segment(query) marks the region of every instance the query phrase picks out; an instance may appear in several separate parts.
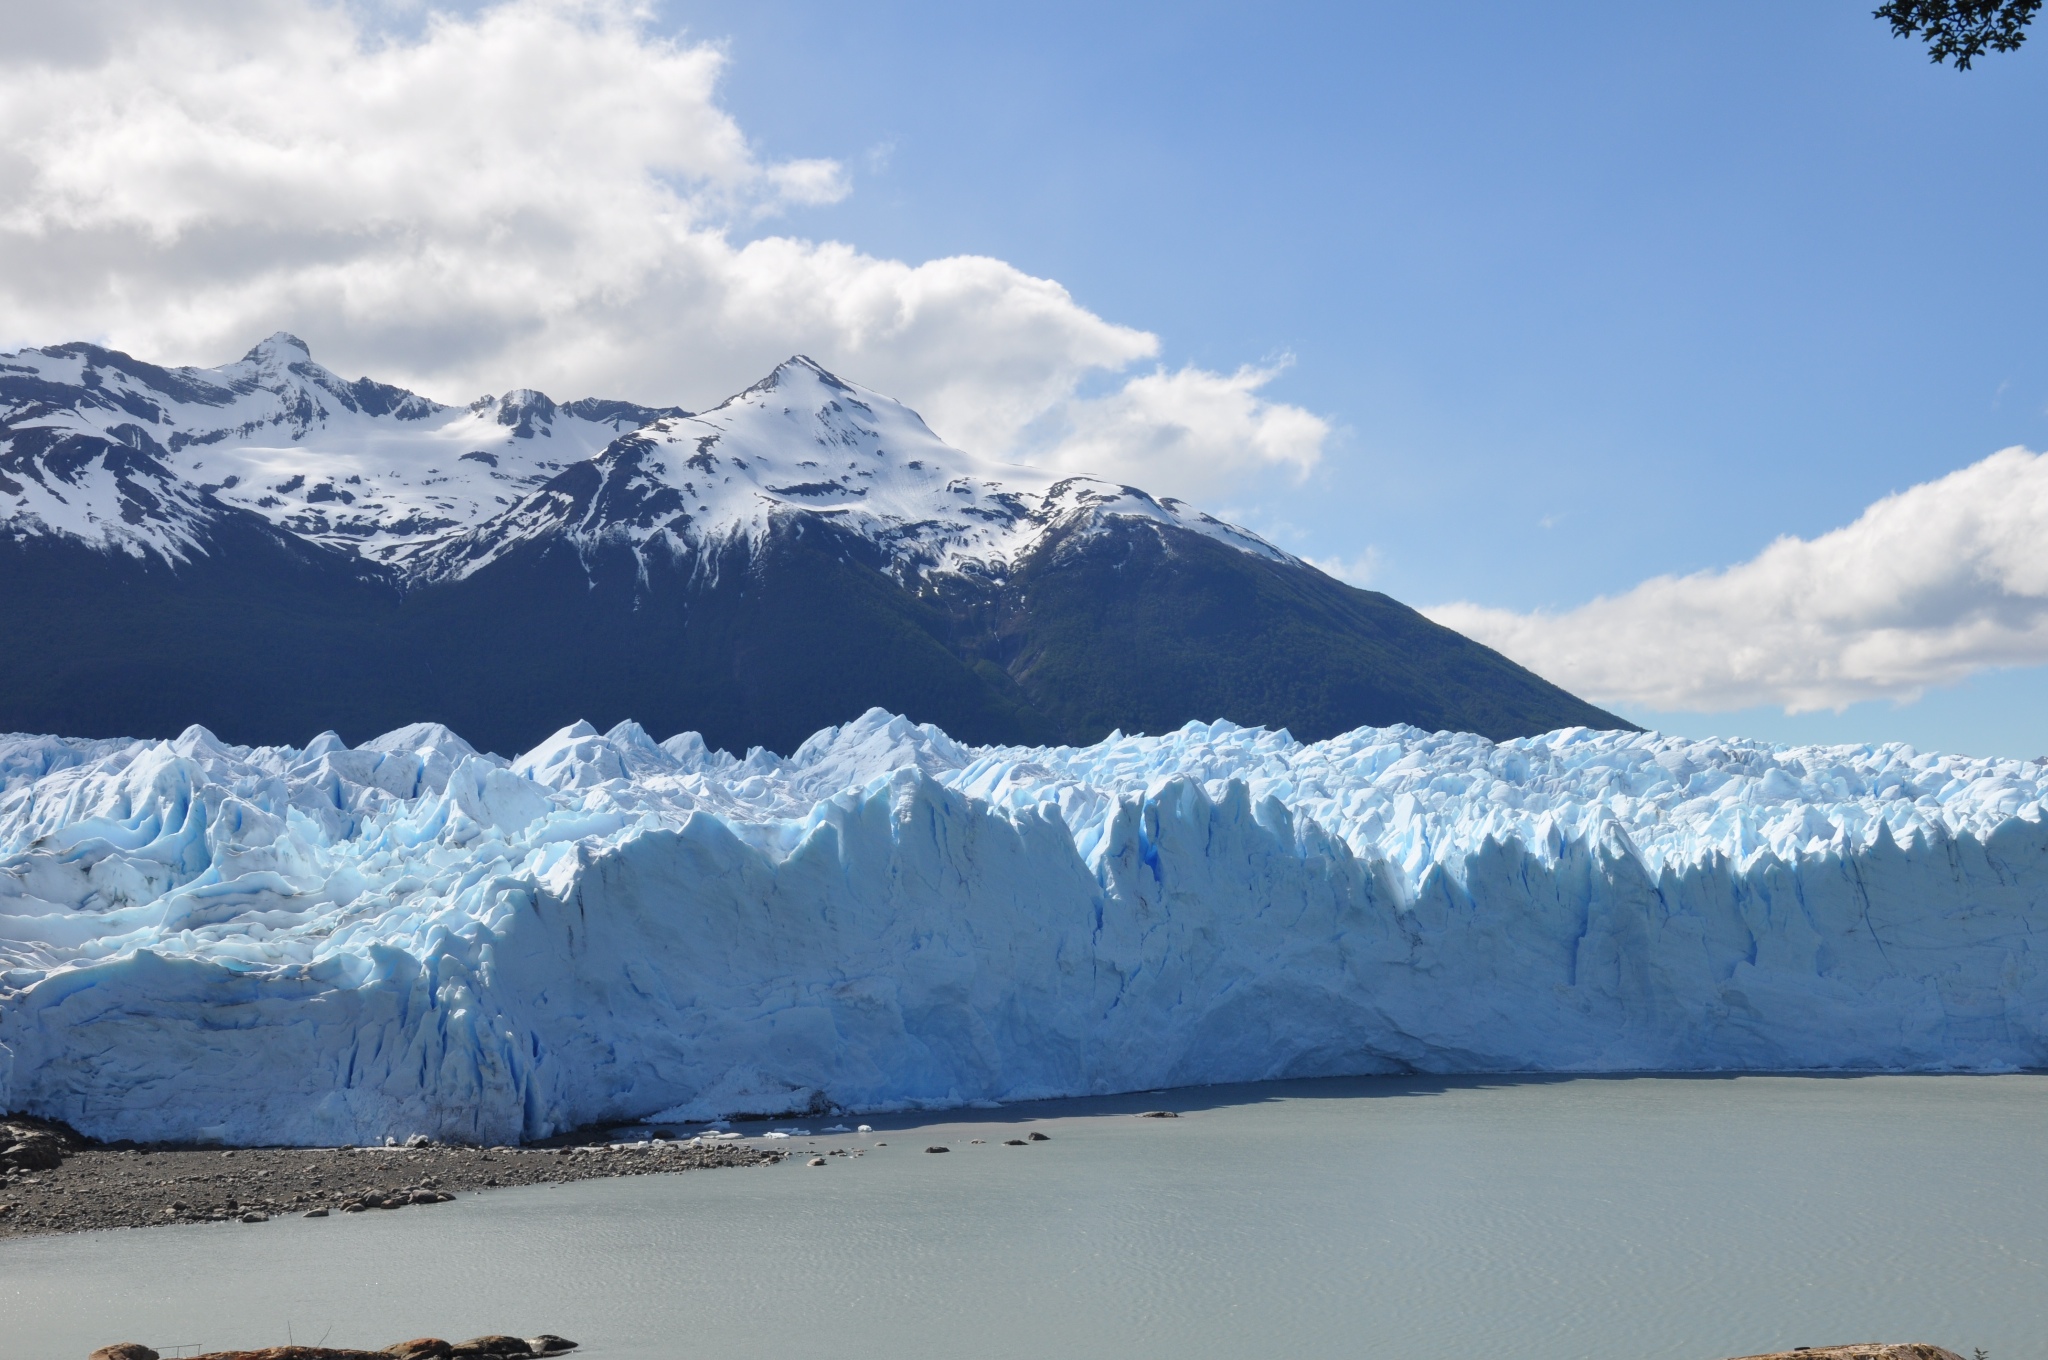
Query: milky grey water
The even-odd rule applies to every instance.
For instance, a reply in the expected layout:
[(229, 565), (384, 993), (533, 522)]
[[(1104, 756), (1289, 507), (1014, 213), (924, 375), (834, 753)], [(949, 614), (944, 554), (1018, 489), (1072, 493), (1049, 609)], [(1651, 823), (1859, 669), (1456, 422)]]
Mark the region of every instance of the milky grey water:
[[(110, 1339), (257, 1346), (296, 1340), (377, 1346), (410, 1336), (552, 1331), (583, 1341), (588, 1360), (815, 1355), (914, 1357), (1496, 1357), (1524, 1360), (1696, 1360), (1861, 1339), (1928, 1340), (2006, 1360), (2048, 1356), (2048, 1077), (1687, 1078), (1286, 1083), (995, 1111), (925, 1123), (874, 1119), (876, 1135), (818, 1137), (817, 1149), (869, 1147), (861, 1159), (502, 1191), (432, 1208), (302, 1220), (104, 1233), (0, 1243), (0, 1351), (11, 1360), (74, 1360)], [(1001, 1145), (1031, 1127), (1053, 1136), (1023, 1149)], [(1180, 1110), (1176, 1121), (1131, 1118), (1148, 1104)]]

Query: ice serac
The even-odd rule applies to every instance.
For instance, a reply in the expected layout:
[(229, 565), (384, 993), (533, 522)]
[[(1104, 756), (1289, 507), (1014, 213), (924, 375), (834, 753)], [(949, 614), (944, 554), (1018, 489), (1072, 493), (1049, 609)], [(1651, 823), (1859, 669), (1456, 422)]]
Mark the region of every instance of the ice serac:
[(2048, 1063), (2048, 981), (2035, 954), (2048, 919), (2047, 767), (1877, 748), (1789, 748), (1577, 729), (1506, 742), (1404, 728), (1362, 729), (1316, 744), (1223, 723), (1075, 748), (975, 748), (878, 710), (781, 755), (716, 753), (690, 733), (658, 743), (635, 725), (571, 727), (509, 763), (424, 724), (352, 749), (328, 733), (301, 749), (228, 747), (198, 728), (166, 743), (0, 738), (0, 1106), (66, 1119), (97, 1136), (323, 1143), (415, 1133), (469, 1140), (532, 1137), (598, 1120), (823, 1107), (920, 1107), (1312, 1074), (1534, 1070), (2005, 1069)]

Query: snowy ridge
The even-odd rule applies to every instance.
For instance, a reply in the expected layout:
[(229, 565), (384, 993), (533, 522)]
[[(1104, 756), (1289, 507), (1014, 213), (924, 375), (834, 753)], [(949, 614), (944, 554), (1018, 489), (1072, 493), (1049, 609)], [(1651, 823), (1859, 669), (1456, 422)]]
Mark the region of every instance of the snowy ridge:
[(1171, 499), (1084, 477), (1059, 478), (951, 449), (902, 404), (843, 381), (801, 356), (704, 415), (595, 399), (561, 404), (526, 388), (452, 407), (364, 378), (350, 383), (317, 363), (298, 338), (278, 332), (231, 365), (167, 370), (83, 343), (0, 355), (0, 535), (64, 534), (100, 547), (180, 561), (203, 549), (215, 502), (255, 513), (283, 531), (390, 566), (404, 583), (464, 576), (534, 538), (563, 534), (580, 549), (612, 543), (671, 558), (736, 543), (759, 545), (777, 521), (802, 514), (828, 519), (876, 542), (903, 578), (934, 570), (1001, 574), (1056, 525), (1085, 531), (1111, 517), (1179, 526), (1272, 560), (1293, 560), (1261, 539)]
[[(254, 512), (292, 534), (383, 561), (402, 561), (417, 548), (500, 514), (564, 467), (589, 459), (623, 432), (676, 412), (602, 400), (558, 405), (542, 394), (523, 389), (453, 408), (366, 378), (349, 383), (314, 361), (303, 341), (280, 331), (234, 363), (211, 369), (164, 369), (89, 345), (73, 344), (0, 356), (0, 529), (65, 533), (100, 546), (182, 560), (203, 542), (204, 497)], [(95, 460), (93, 444), (120, 446), (113, 458), (149, 463), (160, 504), (120, 494), (117, 466)]]
[(779, 520), (795, 514), (820, 516), (879, 545), (904, 577), (944, 570), (1000, 577), (1054, 526), (1071, 525), (1084, 534), (1110, 516), (1175, 525), (1274, 560), (1292, 560), (1263, 540), (1174, 500), (1086, 477), (1059, 477), (979, 457), (945, 445), (908, 406), (842, 380), (801, 355), (782, 364), (768, 378), (704, 414), (664, 418), (610, 446), (587, 466), (555, 480), (513, 511), (448, 543), (420, 568), (428, 576), (466, 575), (532, 538), (559, 533), (584, 546), (623, 541), (637, 552), (679, 557), (735, 543), (760, 544)]
[(580, 723), (512, 761), (476, 753), (446, 729), (421, 724), (353, 749), (327, 734), (302, 749), (225, 747), (197, 728), (171, 743), (0, 738), (0, 1106), (63, 1117), (98, 1135), (318, 1142), (409, 1134), (508, 1140), (606, 1119), (777, 1109), (930, 1106), (1315, 1073), (1559, 1069), (2011, 1068), (2048, 1062), (2048, 986), (2034, 944), (2048, 918), (2047, 768), (1878, 748), (1797, 748), (1574, 730), (1507, 743), (1406, 729), (1363, 729), (1316, 745), (1223, 724), (1075, 749), (972, 748), (878, 710), (782, 756), (712, 752), (690, 733), (659, 744), (631, 723), (602, 734)]

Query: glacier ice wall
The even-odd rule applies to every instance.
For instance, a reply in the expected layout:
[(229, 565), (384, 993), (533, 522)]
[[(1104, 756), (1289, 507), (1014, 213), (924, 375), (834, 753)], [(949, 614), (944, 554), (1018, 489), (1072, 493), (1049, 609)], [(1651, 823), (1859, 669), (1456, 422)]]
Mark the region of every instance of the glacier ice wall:
[(228, 747), (196, 727), (169, 743), (0, 737), (0, 1105), (65, 1119), (98, 1136), (324, 1143), (410, 1134), (507, 1141), (607, 1119), (800, 1109), (932, 1106), (1297, 1075), (1402, 1071), (2007, 1068), (2048, 1064), (2048, 982), (2034, 951), (2048, 920), (2047, 766), (1920, 754), (1908, 747), (1802, 748), (1575, 730), (1504, 743), (1404, 728), (1364, 729), (1312, 745), (1223, 723), (1076, 749), (970, 748), (879, 709), (782, 757), (711, 752), (691, 733), (658, 744), (632, 723), (602, 734), (580, 723), (510, 763), (425, 724), (352, 748), (328, 733), (302, 749)]

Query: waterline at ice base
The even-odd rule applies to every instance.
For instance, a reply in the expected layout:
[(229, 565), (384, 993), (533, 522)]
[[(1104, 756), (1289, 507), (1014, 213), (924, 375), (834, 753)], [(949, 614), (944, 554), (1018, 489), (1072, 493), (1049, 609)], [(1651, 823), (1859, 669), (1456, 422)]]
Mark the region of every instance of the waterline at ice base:
[(658, 744), (630, 722), (603, 734), (579, 723), (513, 761), (478, 753), (445, 727), (416, 725), (353, 748), (329, 733), (302, 749), (226, 747), (199, 728), (160, 743), (0, 737), (0, 1107), (62, 1119), (97, 1137), (331, 1144), (424, 1134), (455, 1141), (517, 1141), (600, 1121), (800, 1110), (930, 1107), (1291, 1076), (1388, 1072), (2010, 1069), (2048, 1064), (2048, 985), (2034, 943), (2048, 937), (2048, 765), (1921, 754), (1908, 747), (1797, 748), (1575, 729), (1513, 741), (1368, 727), (1316, 744), (1223, 723), (1075, 748), (975, 748), (878, 709), (783, 756), (713, 752), (691, 733)]

